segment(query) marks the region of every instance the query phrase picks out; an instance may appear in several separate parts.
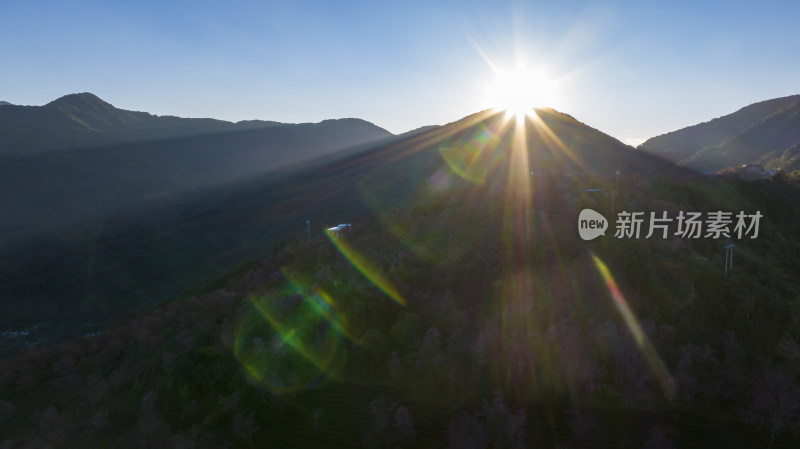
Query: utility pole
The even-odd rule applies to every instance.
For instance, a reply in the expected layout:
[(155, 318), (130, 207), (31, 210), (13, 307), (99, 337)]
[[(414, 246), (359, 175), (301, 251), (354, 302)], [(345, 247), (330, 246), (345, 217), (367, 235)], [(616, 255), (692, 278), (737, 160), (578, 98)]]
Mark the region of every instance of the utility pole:
[(612, 221), (614, 216), (615, 210), (614, 205), (615, 199), (618, 193), (618, 182), (620, 173), (620, 169), (615, 171), (616, 177), (616, 183), (611, 195), (612, 201), (612, 211), (611, 209), (612, 215)]
[(725, 274), (727, 275), (729, 269), (732, 269), (733, 253), (733, 249), (735, 245), (732, 243), (724, 247), (726, 251), (725, 256)]

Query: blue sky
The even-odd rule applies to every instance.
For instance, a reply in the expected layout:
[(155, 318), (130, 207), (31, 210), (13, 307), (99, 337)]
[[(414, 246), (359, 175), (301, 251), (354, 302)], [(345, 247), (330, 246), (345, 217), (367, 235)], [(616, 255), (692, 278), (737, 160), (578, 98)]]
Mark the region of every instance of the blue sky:
[(800, 93), (800, 33), (795, 26), (800, 7), (790, 2), (561, 2), (309, 1), (81, 1), (61, 2), (5, 0), (0, 8), (0, 100), (39, 106), (67, 93), (91, 92), (120, 108), (189, 117), (213, 117), (227, 120), (260, 119), (293, 122), (319, 121), (327, 118), (359, 117), (398, 133), (429, 124), (443, 124), (493, 105), (486, 92), (495, 77), (481, 52), (502, 69), (512, 70), (520, 59), (557, 82), (553, 107), (620, 139), (646, 138), (720, 116), (757, 101)]

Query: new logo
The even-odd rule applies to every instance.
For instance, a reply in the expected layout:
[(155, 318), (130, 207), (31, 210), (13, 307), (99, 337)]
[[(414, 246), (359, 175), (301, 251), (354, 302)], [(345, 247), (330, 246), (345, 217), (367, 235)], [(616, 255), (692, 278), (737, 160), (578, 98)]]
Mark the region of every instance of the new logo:
[(605, 235), (605, 232), (608, 227), (608, 221), (603, 215), (591, 209), (584, 209), (579, 213), (578, 224), (578, 230), (581, 238), (586, 241), (594, 239), (602, 235)]

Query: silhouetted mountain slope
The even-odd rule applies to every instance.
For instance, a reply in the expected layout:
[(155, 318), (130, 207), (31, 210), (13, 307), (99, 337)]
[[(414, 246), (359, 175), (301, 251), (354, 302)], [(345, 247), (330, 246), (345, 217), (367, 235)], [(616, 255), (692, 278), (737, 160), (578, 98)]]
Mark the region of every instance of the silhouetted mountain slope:
[[(14, 203), (14, 196), (8, 192), (3, 199), (18, 209), (41, 203), (39, 214), (50, 213), (48, 220), (62, 221), (71, 211), (52, 199), (61, 196), (85, 209), (97, 208), (91, 219), (66, 231), (43, 233), (23, 244), (5, 241), (0, 253), (0, 302), (6, 325), (37, 322), (105, 322), (116, 313), (129, 308), (146, 309), (244, 259), (267, 257), (279, 239), (294, 236), (305, 238), (305, 219), (311, 219), (315, 236), (324, 227), (347, 221), (359, 213), (379, 213), (395, 205), (408, 204), (413, 197), (453, 189), (468, 189), (488, 198), (502, 198), (515, 186), (537, 183), (531, 201), (542, 204), (565, 194), (556, 187), (571, 179), (595, 187), (611, 187), (616, 168), (628, 176), (685, 173), (683, 169), (639, 151), (554, 110), (540, 110), (536, 119), (519, 128), (500, 113), (485, 111), (422, 133), (366, 145), (346, 159), (330, 155), (317, 162), (286, 166), (281, 171), (229, 184), (168, 194), (181, 189), (170, 184), (172, 174), (185, 170), (190, 181), (199, 176), (195, 165), (223, 163), (213, 157), (213, 149), (226, 142), (254, 142), (250, 137), (281, 130), (283, 137), (270, 140), (278, 145), (305, 129), (301, 125), (160, 142), (154, 154), (164, 155), (159, 170), (143, 171), (141, 167), (151, 167), (138, 159), (147, 145), (98, 150), (88, 160), (79, 152), (52, 153), (25, 160), (34, 168), (45, 164), (44, 158), (80, 156), (77, 160), (62, 159), (39, 177), (52, 177), (52, 187), (27, 193), (29, 201)], [(92, 202), (113, 204), (113, 197), (141, 195), (141, 191), (130, 193), (131, 185), (160, 186), (168, 192), (152, 200), (123, 204), (112, 213), (103, 213)], [(103, 157), (114, 157), (131, 171), (109, 172), (117, 181), (92, 177), (92, 165), (83, 166), (86, 160), (104, 161)], [(98, 194), (88, 201), (81, 189), (92, 189), (89, 179), (106, 186), (107, 199)], [(168, 159), (171, 150), (191, 152), (194, 158)], [(66, 166), (82, 175), (75, 179), (57, 170)], [(36, 230), (42, 219), (26, 218), (23, 224)], [(313, 126), (338, 128), (336, 121), (327, 121)], [(249, 146), (240, 143), (235, 146), (260, 151), (259, 145)], [(154, 186), (147, 192), (155, 197), (159, 193)], [(523, 147), (516, 145), (524, 129)], [(60, 335), (41, 336), (48, 342)], [(527, 168), (519, 157), (526, 153)], [(6, 168), (9, 175), (21, 169)], [(32, 181), (26, 188), (38, 189)]]
[[(28, 151), (0, 156), (0, 176), (4, 181), (0, 194), (0, 208), (6, 212), (0, 218), (0, 231), (6, 236), (6, 245), (18, 245), (26, 239), (53, 233), (68, 232), (72, 226), (102, 219), (107, 214), (170, 195), (176, 195), (276, 170), (287, 165), (349, 149), (357, 152), (359, 145), (389, 137), (390, 133), (368, 122), (357, 119), (326, 120), (320, 123), (286, 124), (253, 121), (236, 124), (221, 121), (155, 117), (148, 114), (117, 109), (90, 94), (68, 95), (40, 108), (12, 107), (18, 124), (21, 116), (30, 115), (31, 131), (18, 131), (19, 136), (33, 134), (52, 136), (63, 134), (74, 142), (88, 136), (125, 136), (130, 142), (48, 151)], [(191, 133), (185, 136), (154, 139), (157, 134)], [(14, 124), (0, 120), (1, 126), (8, 128)], [(7, 142), (6, 137), (0, 134), (0, 142)]]
[(9, 105), (13, 105), (13, 104), (6, 101), (0, 101), (0, 106)]
[(52, 114), (54, 118), (66, 118), (72, 121), (75, 130), (84, 129), (98, 132), (111, 129), (144, 119), (151, 118), (146, 114), (120, 110), (90, 93), (82, 93), (80, 94), (72, 94), (61, 97), (47, 104), (43, 108)]
[[(582, 123), (570, 116), (550, 109), (539, 110), (539, 115), (543, 121), (563, 143), (568, 150), (567, 154), (558, 156), (570, 168), (581, 173), (586, 173), (602, 176), (612, 176), (617, 169), (630, 173), (638, 173), (644, 175), (650, 175), (674, 173), (685, 173), (685, 170), (676, 170), (661, 158), (638, 151), (614, 138)], [(553, 140), (541, 137), (544, 146), (548, 151), (541, 153), (534, 153), (534, 158), (539, 154), (557, 155), (564, 150), (559, 150), (558, 146)], [(537, 135), (541, 133), (536, 127), (529, 124), (528, 129), (528, 134)]]
[(439, 125), (426, 125), (428, 126), (423, 126), (406, 132), (401, 134), (398, 134), (398, 136), (409, 137), (429, 131), (433, 130), (439, 127)]
[[(155, 116), (148, 113), (118, 109), (89, 92), (64, 96), (43, 106), (13, 106), (0, 110), (0, 155), (16, 155), (66, 149), (130, 143), (236, 131), (240, 130), (291, 125), (274, 122), (253, 120), (234, 123), (212, 119), (191, 119), (168, 116)], [(373, 126), (374, 135), (389, 136), (389, 132)], [(351, 146), (350, 141), (343, 146)]]
[(752, 104), (734, 113), (713, 120), (649, 139), (640, 145), (640, 149), (697, 169), (719, 170), (727, 167), (757, 162), (766, 154), (777, 151), (782, 152), (800, 139), (800, 115), (800, 94)]
[(205, 119), (181, 119), (174, 117), (158, 117), (145, 113), (118, 109), (89, 93), (67, 95), (42, 106), (13, 106), (0, 110), (0, 154), (27, 154), (45, 151), (128, 142), (186, 135), (208, 133), (235, 129), (234, 124), (217, 120)]
[(716, 169), (732, 166), (737, 167), (743, 164), (760, 162), (770, 164), (766, 167), (782, 167), (783, 163), (777, 156), (782, 154), (790, 147), (800, 141), (800, 101), (782, 110), (773, 114), (739, 134), (731, 137), (720, 145), (705, 148), (696, 154), (684, 161), (685, 165), (700, 169)]

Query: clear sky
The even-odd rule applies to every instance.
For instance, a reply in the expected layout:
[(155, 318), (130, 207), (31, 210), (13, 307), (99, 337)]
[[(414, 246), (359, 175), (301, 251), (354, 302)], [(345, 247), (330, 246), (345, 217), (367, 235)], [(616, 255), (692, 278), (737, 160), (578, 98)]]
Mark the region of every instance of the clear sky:
[(360, 117), (398, 134), (424, 125), (446, 123), (493, 105), (487, 90), (496, 78), (486, 59), (502, 70), (511, 70), (521, 61), (551, 82), (551, 106), (622, 140), (650, 137), (723, 115), (756, 101), (800, 93), (800, 2), (684, 2), (454, 1), (168, 1), (80, 1), (3, 0), (0, 10), (0, 99), (16, 104), (41, 105), (68, 93), (91, 92), (120, 108), (188, 117), (212, 117), (228, 120), (259, 119), (301, 123), (339, 117)]

